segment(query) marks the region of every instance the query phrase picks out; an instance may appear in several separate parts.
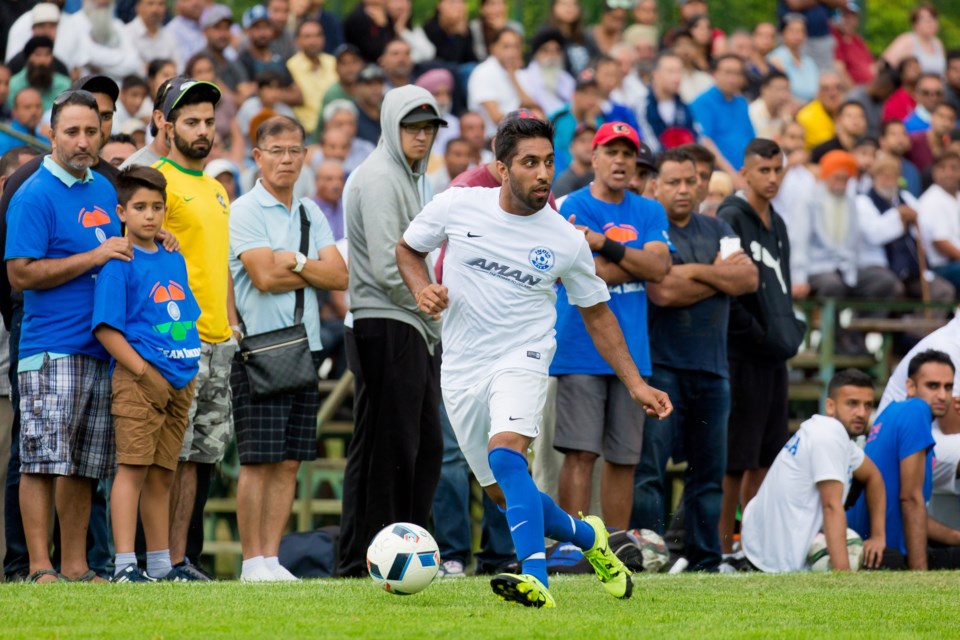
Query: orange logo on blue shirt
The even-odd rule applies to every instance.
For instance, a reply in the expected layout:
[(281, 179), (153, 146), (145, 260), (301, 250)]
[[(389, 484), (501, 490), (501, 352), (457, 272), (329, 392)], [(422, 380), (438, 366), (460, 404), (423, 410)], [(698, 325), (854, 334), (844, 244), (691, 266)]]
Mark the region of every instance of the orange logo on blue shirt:
[(110, 224), (112, 220), (105, 210), (98, 206), (94, 206), (92, 210), (88, 210), (82, 207), (78, 216), (78, 223), (85, 228), (95, 228), (95, 234), (99, 242), (103, 243), (106, 239), (106, 234), (99, 227)]
[(608, 238), (614, 241), (626, 244), (628, 242), (635, 240), (639, 237), (639, 233), (637, 229), (631, 225), (625, 224), (617, 225), (613, 223), (607, 223), (603, 229), (604, 235)]
[(154, 325), (153, 329), (159, 333), (165, 335), (169, 333), (175, 341), (183, 341), (187, 336), (187, 332), (195, 326), (193, 321), (181, 321), (181, 311), (177, 301), (184, 301), (186, 297), (183, 287), (174, 281), (169, 281), (167, 287), (157, 282), (151, 290), (150, 295), (154, 302), (158, 304), (166, 304), (166, 312), (172, 321)]

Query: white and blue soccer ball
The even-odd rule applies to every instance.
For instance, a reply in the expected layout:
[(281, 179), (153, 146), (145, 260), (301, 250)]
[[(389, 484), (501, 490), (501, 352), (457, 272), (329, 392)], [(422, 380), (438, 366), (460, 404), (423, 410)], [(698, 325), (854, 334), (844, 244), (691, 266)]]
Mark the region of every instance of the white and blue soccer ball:
[(367, 556), (367, 566), (369, 574), (375, 584), (390, 593), (397, 595), (409, 595), (417, 593), (429, 586), (437, 574), (441, 561), (437, 543), (427, 530), (417, 525), (409, 523), (394, 523), (384, 528), (375, 536), (368, 549)]
[[(826, 572), (832, 569), (831, 563), (824, 534), (821, 532), (816, 535), (809, 549), (807, 557), (807, 564), (812, 572)], [(850, 567), (852, 571), (857, 571), (862, 567), (863, 557), (863, 539), (853, 530), (848, 528), (846, 535), (847, 550)]]

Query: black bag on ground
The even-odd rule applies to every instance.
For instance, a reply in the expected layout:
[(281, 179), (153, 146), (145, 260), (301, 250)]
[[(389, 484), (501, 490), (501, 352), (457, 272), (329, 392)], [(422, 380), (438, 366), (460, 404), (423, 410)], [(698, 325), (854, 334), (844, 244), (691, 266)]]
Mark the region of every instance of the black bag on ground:
[(340, 528), (336, 524), (313, 531), (289, 534), (281, 539), (278, 558), (280, 564), (298, 578), (325, 578), (336, 577), (336, 567), (339, 550)]
[[(289, 327), (244, 337), (239, 348), (240, 362), (247, 374), (252, 399), (257, 399), (302, 391), (315, 387), (320, 379), (311, 354), (306, 328), (302, 321), (304, 306), (304, 289), (298, 289), (295, 294), (294, 324)], [(310, 224), (302, 203), (299, 209), (301, 226), (300, 253), (308, 254)]]

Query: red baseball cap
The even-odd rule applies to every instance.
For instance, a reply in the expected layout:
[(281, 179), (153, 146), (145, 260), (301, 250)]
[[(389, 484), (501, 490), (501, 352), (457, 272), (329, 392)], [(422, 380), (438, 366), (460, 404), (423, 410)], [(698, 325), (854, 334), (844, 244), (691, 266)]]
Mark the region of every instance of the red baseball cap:
[(630, 142), (638, 152), (641, 144), (637, 131), (629, 125), (623, 122), (610, 122), (602, 125), (594, 136), (593, 145), (594, 150), (598, 146), (608, 144), (613, 141), (619, 139), (624, 139)]

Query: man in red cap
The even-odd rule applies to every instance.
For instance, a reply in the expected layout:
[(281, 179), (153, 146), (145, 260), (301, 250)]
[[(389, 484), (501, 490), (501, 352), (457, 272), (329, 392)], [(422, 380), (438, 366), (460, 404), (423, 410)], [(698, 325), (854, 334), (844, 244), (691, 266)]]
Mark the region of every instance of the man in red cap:
[[(557, 420), (554, 448), (565, 454), (559, 485), (560, 507), (570, 513), (589, 510), (592, 492), (591, 481), (596, 460), (603, 455), (602, 504), (603, 519), (618, 530), (627, 528), (632, 504), (634, 469), (640, 459), (644, 413), (630, 398), (628, 390), (599, 355), (578, 313), (568, 303), (564, 286), (559, 287), (557, 307), (557, 352), (549, 373), (558, 377)], [(593, 139), (594, 182), (566, 197), (560, 213), (582, 229), (594, 256), (597, 274), (607, 283), (611, 295), (610, 306), (622, 327), (630, 353), (643, 377), (651, 374), (646, 312), (647, 306), (645, 282), (660, 282), (668, 272), (671, 264), (667, 217), (661, 204), (626, 191), (636, 169), (640, 141), (636, 130), (622, 121), (603, 124)]]

